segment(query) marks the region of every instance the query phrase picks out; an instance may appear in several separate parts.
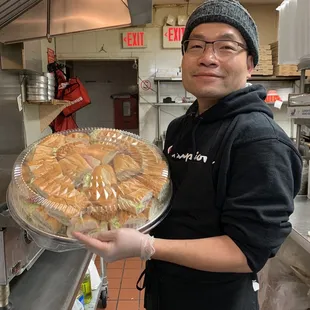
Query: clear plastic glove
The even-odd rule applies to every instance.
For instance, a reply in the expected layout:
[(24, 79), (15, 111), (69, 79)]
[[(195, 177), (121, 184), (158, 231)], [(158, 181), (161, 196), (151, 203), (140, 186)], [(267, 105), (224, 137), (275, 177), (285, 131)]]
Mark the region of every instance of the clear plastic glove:
[(73, 236), (80, 241), (85, 244), (88, 249), (99, 256), (103, 257), (104, 260), (109, 263), (115, 261), (133, 257), (139, 257), (143, 260), (151, 259), (149, 258), (156, 252), (153, 246), (154, 238), (149, 235), (141, 233), (136, 230), (127, 228), (120, 228), (122, 229), (113, 230), (99, 233), (92, 237), (87, 236), (81, 233), (75, 232), (72, 233)]

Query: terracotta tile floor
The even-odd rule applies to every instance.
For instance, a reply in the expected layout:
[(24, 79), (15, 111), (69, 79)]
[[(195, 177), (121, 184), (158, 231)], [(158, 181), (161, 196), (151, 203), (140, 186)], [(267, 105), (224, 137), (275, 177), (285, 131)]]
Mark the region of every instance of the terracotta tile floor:
[[(107, 306), (106, 310), (144, 310), (143, 303), (144, 291), (140, 292), (136, 289), (136, 284), (137, 280), (144, 268), (144, 263), (139, 259), (126, 259), (128, 260), (107, 264), (108, 290), (108, 297)], [(100, 262), (98, 256), (95, 261), (95, 262), (100, 274)], [(103, 310), (100, 306), (100, 302), (98, 310)]]

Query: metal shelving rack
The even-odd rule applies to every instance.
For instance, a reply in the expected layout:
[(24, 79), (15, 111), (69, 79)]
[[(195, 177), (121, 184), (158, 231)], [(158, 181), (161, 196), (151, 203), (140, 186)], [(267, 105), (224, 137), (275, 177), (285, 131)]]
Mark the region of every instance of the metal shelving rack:
[[(183, 103), (165, 103), (161, 102), (161, 98), (160, 100), (161, 94), (160, 89), (161, 83), (176, 82), (182, 82), (182, 77), (155, 77), (154, 80), (156, 82), (157, 88), (156, 98), (156, 102), (152, 105), (157, 108), (157, 116), (156, 120), (157, 126), (157, 130), (156, 137), (154, 141), (154, 144), (158, 146), (159, 148), (163, 149), (163, 144), (164, 142), (162, 138), (161, 131), (161, 108), (162, 106), (171, 107), (189, 107), (192, 103), (193, 102)], [(187, 92), (188, 91), (184, 90), (185, 97), (187, 97)]]
[(99, 300), (101, 300), (101, 305), (104, 310), (107, 306), (108, 290), (108, 283), (106, 269), (106, 265), (102, 257), (100, 257), (100, 264), (101, 274), (100, 276), (101, 282), (98, 288), (94, 291), (92, 291), (92, 298), (91, 302), (84, 307), (85, 310), (96, 310), (98, 307)]
[[(157, 86), (157, 90), (156, 103), (151, 104), (157, 108), (157, 115), (156, 119), (157, 127), (156, 137), (154, 142), (158, 147), (163, 148), (163, 141), (161, 133), (161, 106), (172, 107), (189, 107), (193, 102), (183, 103), (163, 103), (160, 98), (161, 96), (160, 87), (161, 83), (176, 82), (182, 82), (182, 77), (178, 77), (155, 77), (154, 80)], [(287, 76), (289, 77), (266, 76), (254, 76), (249, 79), (249, 82), (254, 81), (292, 81), (299, 80), (299, 77), (295, 77)], [(303, 81), (303, 91), (304, 93), (305, 77), (305, 71), (310, 68), (310, 62), (302, 72), (301, 81)], [(184, 90), (185, 97), (187, 97), (187, 92), (188, 91)], [(309, 108), (310, 106), (310, 98), (309, 100)], [(310, 118), (309, 121), (310, 124)]]
[(300, 82), (300, 89), (299, 94), (290, 94), (288, 102), (288, 109), (289, 117), (293, 119), (297, 127), (296, 130), (296, 145), (298, 149), (301, 144), (301, 130), (303, 125), (310, 128), (310, 94), (305, 93), (306, 71), (310, 69), (310, 59), (300, 62), (297, 68), (301, 71)]

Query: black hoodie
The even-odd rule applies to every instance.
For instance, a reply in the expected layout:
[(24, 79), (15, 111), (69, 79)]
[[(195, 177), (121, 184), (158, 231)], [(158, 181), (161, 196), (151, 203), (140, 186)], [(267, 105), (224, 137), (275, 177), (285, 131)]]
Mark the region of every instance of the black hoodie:
[[(252, 85), (230, 94), (199, 116), (197, 101), (190, 107), (185, 115), (174, 120), (168, 125), (164, 152), (169, 162), (174, 191), (169, 215), (152, 232), (155, 237), (170, 239), (196, 239), (224, 235), (228, 235), (238, 246), (247, 258), (248, 264), (254, 273), (258, 272), (270, 257), (274, 256), (291, 231), (289, 219), (294, 207), (293, 200), (300, 188), (302, 161), (300, 155), (287, 135), (275, 122), (271, 111), (264, 101), (267, 92), (261, 85)], [(165, 262), (153, 261), (160, 274), (179, 278), (216, 282), (235, 274), (221, 274), (199, 271)]]

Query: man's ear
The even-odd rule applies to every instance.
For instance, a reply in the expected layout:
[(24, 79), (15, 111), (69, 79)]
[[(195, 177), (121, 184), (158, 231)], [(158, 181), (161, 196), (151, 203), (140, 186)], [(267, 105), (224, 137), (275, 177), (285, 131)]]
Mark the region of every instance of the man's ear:
[(247, 61), (247, 69), (248, 73), (247, 78), (250, 78), (254, 69), (254, 67), (253, 56), (249, 55), (248, 54)]

